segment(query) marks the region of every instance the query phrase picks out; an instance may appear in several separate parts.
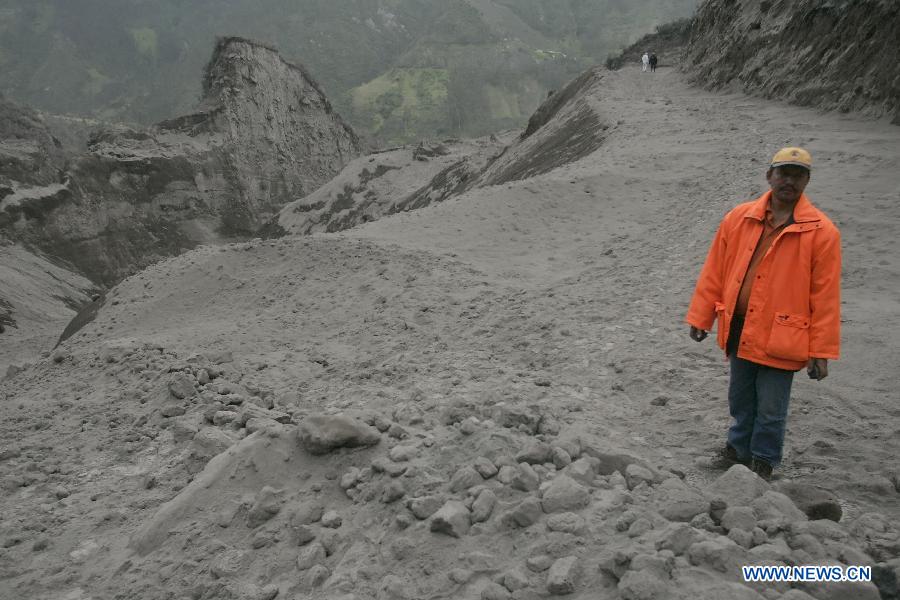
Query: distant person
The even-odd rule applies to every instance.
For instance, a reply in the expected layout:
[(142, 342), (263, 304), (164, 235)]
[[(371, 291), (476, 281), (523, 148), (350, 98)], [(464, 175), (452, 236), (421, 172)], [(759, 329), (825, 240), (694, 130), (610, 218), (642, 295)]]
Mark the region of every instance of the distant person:
[(650, 58), (648, 52), (645, 52), (642, 57), (641, 59), (642, 63), (642, 72), (647, 72), (650, 61)]
[(839, 358), (841, 250), (839, 229), (803, 194), (811, 174), (811, 155), (803, 148), (785, 148), (776, 152), (765, 175), (771, 189), (755, 200), (738, 205), (725, 216), (718, 229), (697, 282), (686, 319), (692, 339), (700, 343), (706, 338), (714, 320), (718, 320), (717, 342), (730, 359), (729, 408), (733, 420), (719, 462), (727, 466), (740, 462), (767, 480), (781, 460), (793, 373), (806, 366), (809, 378), (821, 380), (828, 376), (828, 360)]
[(658, 57), (655, 53), (651, 53), (649, 57), (649, 62), (650, 70), (651, 72), (655, 72), (657, 65), (658, 61)]

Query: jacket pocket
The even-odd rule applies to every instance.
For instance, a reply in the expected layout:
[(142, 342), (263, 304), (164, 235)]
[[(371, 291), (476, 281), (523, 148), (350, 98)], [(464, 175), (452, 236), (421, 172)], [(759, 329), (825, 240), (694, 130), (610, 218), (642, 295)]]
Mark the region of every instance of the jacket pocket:
[(725, 347), (730, 327), (730, 323), (727, 317), (724, 303), (715, 302), (715, 309), (717, 321), (717, 342), (720, 348), (724, 349)]
[(765, 349), (766, 353), (772, 357), (795, 361), (807, 361), (809, 356), (809, 317), (801, 315), (793, 315), (781, 312), (775, 312), (769, 339)]

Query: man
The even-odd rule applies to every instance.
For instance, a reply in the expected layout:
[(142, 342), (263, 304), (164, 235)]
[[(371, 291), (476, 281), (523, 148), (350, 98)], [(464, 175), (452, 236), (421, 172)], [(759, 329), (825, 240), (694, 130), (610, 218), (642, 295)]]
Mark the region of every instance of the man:
[(658, 58), (655, 52), (651, 52), (649, 56), (649, 61), (650, 71), (655, 73), (658, 62)]
[(828, 376), (828, 360), (839, 358), (841, 249), (839, 229), (803, 194), (811, 174), (811, 155), (803, 148), (784, 148), (776, 153), (765, 176), (771, 189), (757, 199), (737, 206), (723, 218), (699, 277), (686, 319), (692, 339), (698, 342), (705, 340), (714, 320), (718, 320), (718, 343), (730, 360), (729, 407), (733, 420), (721, 458), (731, 464), (742, 463), (767, 480), (781, 460), (791, 385), (794, 372), (806, 366), (809, 377), (820, 381)]
[(648, 52), (644, 51), (646, 52), (643, 54), (641, 59), (642, 63), (642, 72), (646, 72), (648, 70), (649, 62), (649, 56)]

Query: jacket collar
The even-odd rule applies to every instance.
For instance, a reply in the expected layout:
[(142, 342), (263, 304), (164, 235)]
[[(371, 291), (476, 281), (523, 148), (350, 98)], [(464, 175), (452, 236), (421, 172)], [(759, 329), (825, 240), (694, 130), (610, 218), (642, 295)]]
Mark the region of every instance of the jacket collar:
[[(793, 219), (795, 223), (815, 222), (821, 220), (821, 216), (819, 212), (813, 205), (806, 194), (802, 194), (794, 208), (793, 215)], [(772, 192), (769, 190), (757, 199), (752, 206), (750, 211), (744, 216), (753, 218), (761, 222), (765, 219), (765, 215)]]

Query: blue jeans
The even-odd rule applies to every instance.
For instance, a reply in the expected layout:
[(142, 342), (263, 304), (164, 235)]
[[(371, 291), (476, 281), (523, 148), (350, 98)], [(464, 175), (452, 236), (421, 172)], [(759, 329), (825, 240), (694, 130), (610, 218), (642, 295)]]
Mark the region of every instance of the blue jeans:
[(781, 461), (793, 376), (794, 372), (757, 364), (737, 357), (737, 350), (744, 319), (734, 318), (727, 345), (730, 362), (730, 378), (728, 396), (730, 413), (734, 420), (728, 432), (727, 441), (735, 450), (740, 460), (747, 461), (752, 457), (762, 460), (776, 467)]

